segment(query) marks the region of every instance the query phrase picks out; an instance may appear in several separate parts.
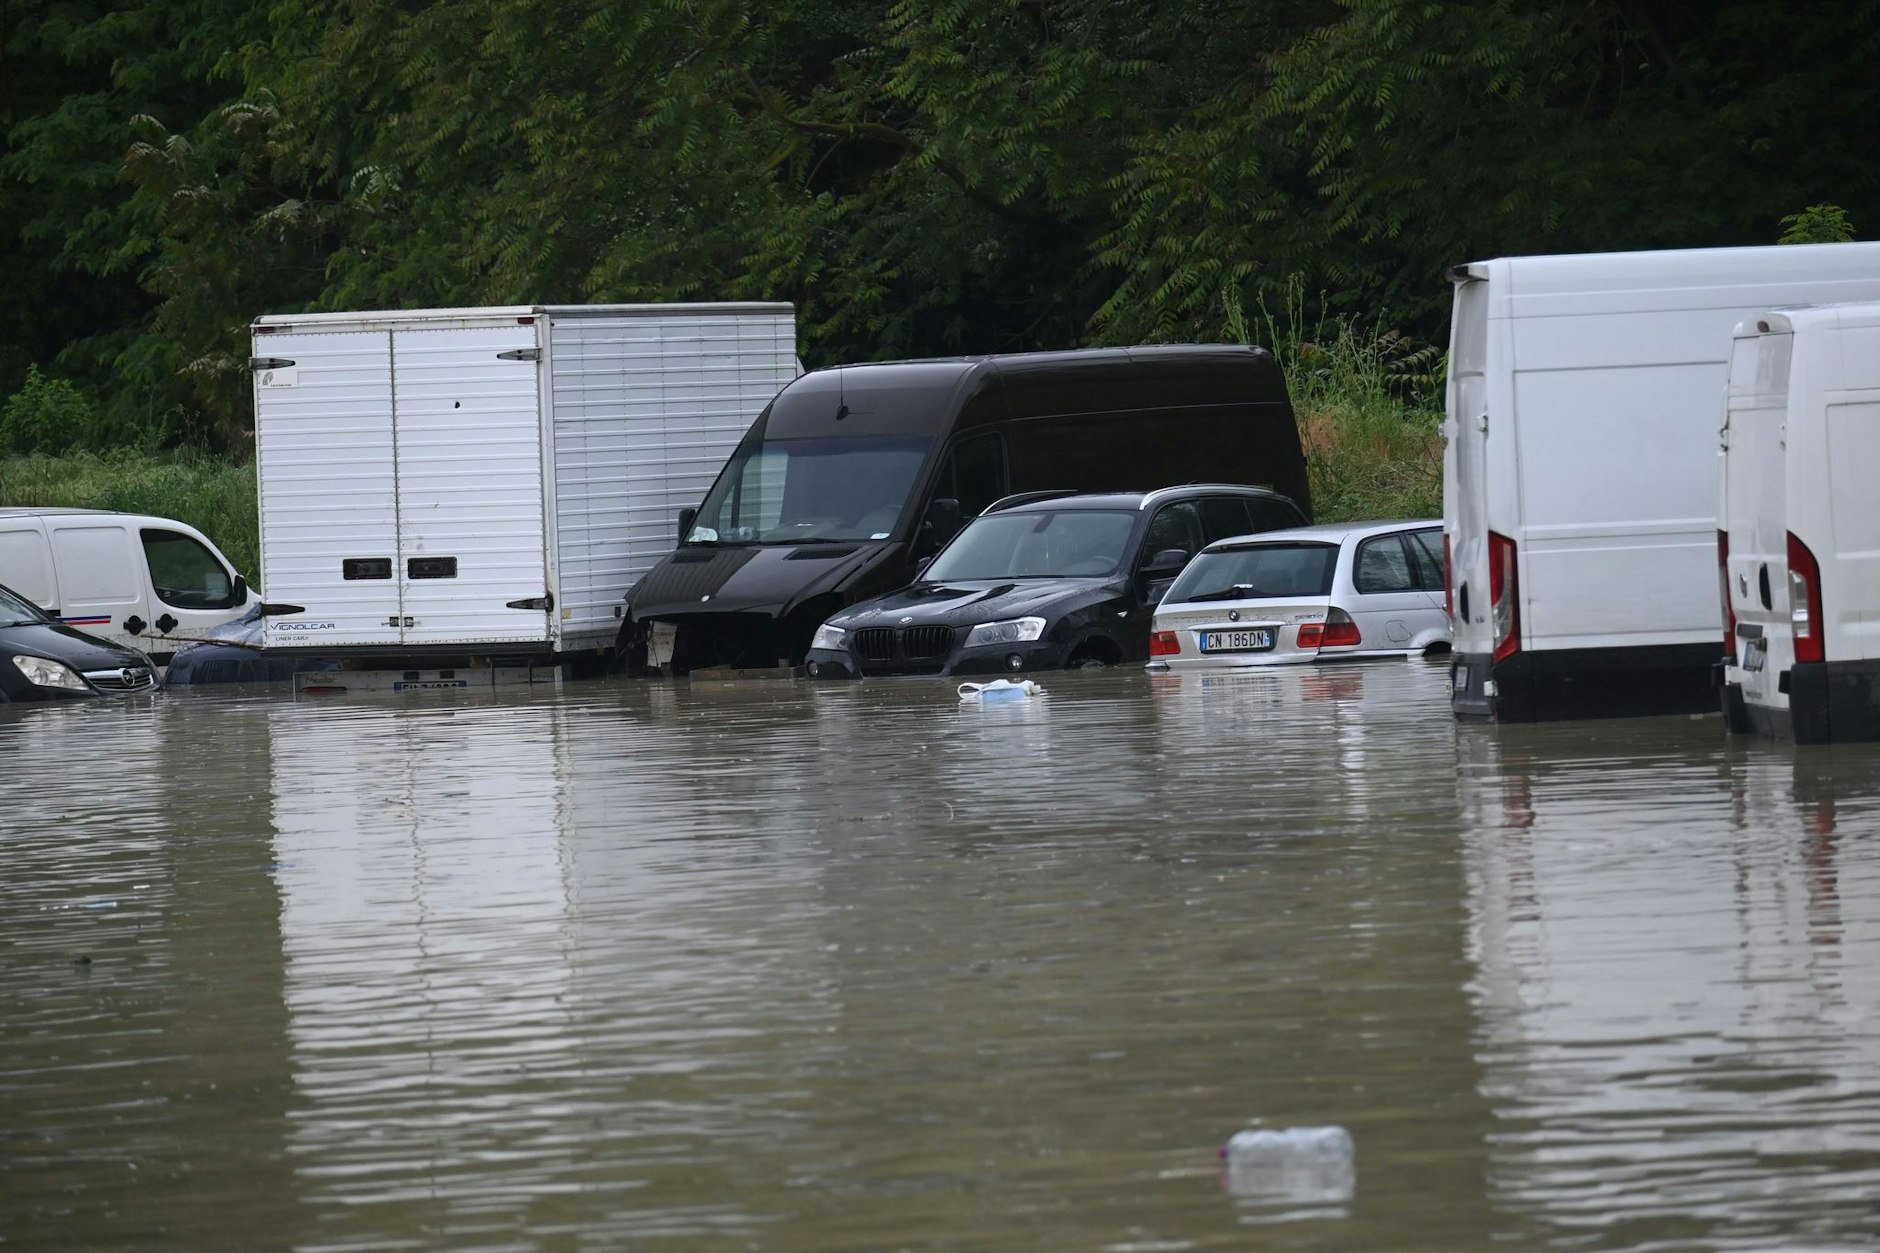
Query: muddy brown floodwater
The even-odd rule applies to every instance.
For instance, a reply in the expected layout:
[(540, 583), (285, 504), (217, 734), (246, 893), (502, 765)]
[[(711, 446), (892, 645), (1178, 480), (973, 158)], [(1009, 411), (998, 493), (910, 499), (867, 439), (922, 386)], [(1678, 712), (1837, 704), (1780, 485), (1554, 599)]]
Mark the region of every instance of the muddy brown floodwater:
[[(1203, 678), (1116, 672), (1044, 676), (1044, 697), (1011, 705), (963, 705), (944, 681), (849, 685), (586, 682), (551, 691), (314, 699), (249, 688), (0, 712), (0, 1249), (242, 1249), (1102, 1250), (1871, 1247), (1880, 1237), (1880, 748), (1795, 749), (1728, 741), (1716, 717), (1493, 728), (1452, 722), (1440, 664), (1394, 663)], [(1342, 1196), (1246, 1186), (1216, 1152), (1246, 1126), (1344, 1126), (1355, 1144), (1355, 1184)]]

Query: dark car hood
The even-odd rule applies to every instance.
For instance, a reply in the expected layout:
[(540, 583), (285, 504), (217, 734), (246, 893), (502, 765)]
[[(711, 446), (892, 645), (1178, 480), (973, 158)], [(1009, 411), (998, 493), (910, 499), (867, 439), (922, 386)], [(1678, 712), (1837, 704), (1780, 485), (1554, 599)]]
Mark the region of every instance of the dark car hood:
[(650, 570), (632, 589), (627, 599), (632, 615), (640, 620), (703, 612), (763, 612), (781, 616), (803, 600), (834, 588), (896, 546), (884, 541), (846, 541), (820, 544), (750, 546), (722, 545), (687, 545), (675, 551)]
[(961, 626), (1028, 616), (1052, 618), (1092, 601), (1116, 594), (1114, 581), (1100, 578), (1035, 578), (1011, 580), (964, 580), (946, 583), (918, 583), (881, 597), (860, 603), (830, 619), (831, 624), (848, 629), (871, 626), (923, 624)]
[(150, 665), (148, 658), (131, 650), (57, 623), (30, 623), (24, 625), (0, 627), (0, 652), (21, 653), (61, 661), (80, 671), (91, 671)]

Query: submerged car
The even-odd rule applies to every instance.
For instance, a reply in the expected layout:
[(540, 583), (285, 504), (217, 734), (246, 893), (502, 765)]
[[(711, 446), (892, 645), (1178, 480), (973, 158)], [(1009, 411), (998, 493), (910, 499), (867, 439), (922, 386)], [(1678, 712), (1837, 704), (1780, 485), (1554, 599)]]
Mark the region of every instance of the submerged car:
[(1145, 660), (1155, 601), (1210, 538), (1299, 525), (1305, 519), (1293, 500), (1269, 490), (1238, 485), (1192, 484), (1148, 492), (1032, 492), (997, 501), (956, 534), (908, 588), (855, 605), (829, 618), (816, 632), (806, 660), (811, 677), (1010, 674), (1043, 669), (1108, 665)]
[(58, 621), (10, 589), (0, 585), (0, 702), (44, 700), (154, 690), (158, 685), (157, 671), (148, 657), (141, 652), (90, 636)]
[(1150, 649), (1152, 669), (1215, 668), (1320, 661), (1352, 656), (1409, 655), (1448, 648), (1451, 636), (1444, 598), (1441, 521), (1435, 519), (1313, 526), (1230, 539), (1209, 545), (1181, 574), (1155, 609)]

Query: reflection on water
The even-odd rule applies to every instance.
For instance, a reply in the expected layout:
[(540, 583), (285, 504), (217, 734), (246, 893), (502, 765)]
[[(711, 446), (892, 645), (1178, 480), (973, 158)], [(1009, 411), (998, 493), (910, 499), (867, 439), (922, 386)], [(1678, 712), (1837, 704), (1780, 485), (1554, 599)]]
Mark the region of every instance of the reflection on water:
[[(1714, 718), (1501, 729), (1452, 723), (1439, 665), (1387, 664), (1215, 675), (1061, 674), (1034, 701), (962, 705), (950, 684), (571, 684), (560, 692), (304, 700), (259, 691), (174, 692), (141, 704), (0, 710), (0, 848), (0, 1242), (20, 1247), (959, 1248), (1521, 1247), (1759, 1247), (1870, 1241), (1880, 1133), (1876, 820), (1880, 754), (1729, 744)], [(1347, 1127), (1358, 1147), (1350, 1204), (1292, 1210), (1226, 1187), (1216, 1150), (1248, 1124)]]

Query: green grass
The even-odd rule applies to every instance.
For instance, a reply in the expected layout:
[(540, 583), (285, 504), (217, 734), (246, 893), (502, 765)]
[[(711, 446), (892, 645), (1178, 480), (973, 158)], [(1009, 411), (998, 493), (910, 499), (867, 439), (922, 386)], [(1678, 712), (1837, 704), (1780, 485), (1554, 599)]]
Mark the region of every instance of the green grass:
[(73, 453), (57, 457), (35, 456), (0, 458), (0, 505), (70, 506), (149, 514), (183, 521), (202, 531), (225, 553), (238, 571), (253, 580), (259, 576), (259, 539), (255, 475), (252, 465), (189, 453), (151, 453), (120, 449), (99, 454)]

